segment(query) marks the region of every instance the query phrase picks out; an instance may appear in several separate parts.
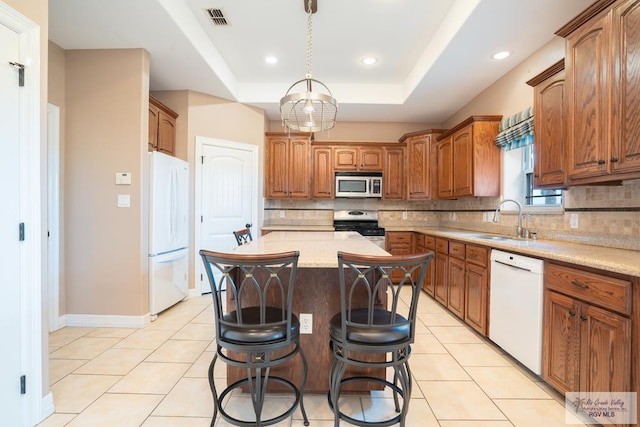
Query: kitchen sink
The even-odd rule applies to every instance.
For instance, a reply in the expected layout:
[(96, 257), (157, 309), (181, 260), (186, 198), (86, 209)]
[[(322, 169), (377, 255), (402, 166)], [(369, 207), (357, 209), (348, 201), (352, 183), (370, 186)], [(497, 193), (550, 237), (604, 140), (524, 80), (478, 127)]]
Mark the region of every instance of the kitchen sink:
[(489, 240), (503, 241), (506, 240), (517, 240), (514, 238), (505, 236), (495, 235), (474, 235), (470, 237), (472, 237)]

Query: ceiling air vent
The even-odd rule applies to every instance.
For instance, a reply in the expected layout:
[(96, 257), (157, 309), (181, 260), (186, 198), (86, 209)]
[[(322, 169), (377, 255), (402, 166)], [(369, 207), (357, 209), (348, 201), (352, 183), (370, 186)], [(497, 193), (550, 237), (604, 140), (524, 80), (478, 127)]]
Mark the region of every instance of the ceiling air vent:
[(211, 9), (206, 9), (206, 12), (208, 16), (214, 25), (219, 26), (225, 26), (229, 25), (229, 24), (223, 13), (221, 9), (215, 8), (209, 8)]

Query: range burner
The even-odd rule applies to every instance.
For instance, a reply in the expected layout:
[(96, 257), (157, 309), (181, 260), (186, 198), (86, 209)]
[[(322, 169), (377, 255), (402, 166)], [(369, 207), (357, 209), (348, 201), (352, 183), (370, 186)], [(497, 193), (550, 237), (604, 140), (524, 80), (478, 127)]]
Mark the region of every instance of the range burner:
[(364, 236), (385, 236), (385, 229), (378, 226), (378, 218), (377, 211), (357, 210), (339, 210), (334, 212), (333, 226), (335, 231), (355, 231)]

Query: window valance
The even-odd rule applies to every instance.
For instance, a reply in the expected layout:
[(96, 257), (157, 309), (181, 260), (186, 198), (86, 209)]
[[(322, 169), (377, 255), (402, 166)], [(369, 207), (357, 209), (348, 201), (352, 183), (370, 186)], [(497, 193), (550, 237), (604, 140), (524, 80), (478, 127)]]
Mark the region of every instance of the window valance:
[(532, 107), (529, 107), (524, 110), (512, 116), (505, 118), (501, 121), (498, 134), (495, 139), (495, 144), (505, 150), (510, 150), (533, 144), (534, 137), (533, 132), (534, 127)]

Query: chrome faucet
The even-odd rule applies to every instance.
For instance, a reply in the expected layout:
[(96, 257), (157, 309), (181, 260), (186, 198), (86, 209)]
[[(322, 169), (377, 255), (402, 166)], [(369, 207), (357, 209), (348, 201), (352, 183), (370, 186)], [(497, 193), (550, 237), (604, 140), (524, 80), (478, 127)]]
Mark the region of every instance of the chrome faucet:
[(522, 207), (521, 203), (516, 200), (512, 199), (504, 199), (497, 207), (494, 213), (493, 222), (499, 222), (499, 213), (502, 206), (504, 204), (507, 202), (512, 202), (516, 204), (518, 208), (518, 218), (516, 230), (516, 237), (521, 238), (529, 234), (527, 229), (526, 234), (522, 226)]

